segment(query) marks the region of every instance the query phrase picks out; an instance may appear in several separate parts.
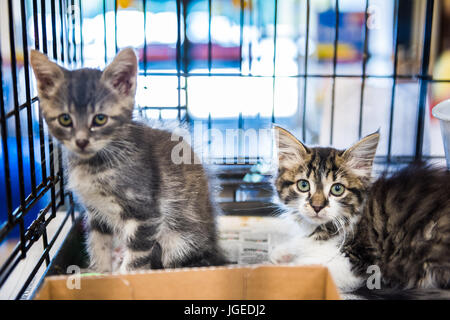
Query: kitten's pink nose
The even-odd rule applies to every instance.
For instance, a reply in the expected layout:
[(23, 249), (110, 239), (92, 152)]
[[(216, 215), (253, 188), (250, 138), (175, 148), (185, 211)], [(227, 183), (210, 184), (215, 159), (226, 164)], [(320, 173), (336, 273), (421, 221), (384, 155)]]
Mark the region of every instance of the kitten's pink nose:
[(89, 143), (90, 142), (86, 139), (78, 139), (75, 141), (77, 146), (82, 150), (84, 150), (84, 149)]
[(323, 206), (316, 206), (312, 205), (312, 207), (316, 213), (318, 213), (325, 207)]

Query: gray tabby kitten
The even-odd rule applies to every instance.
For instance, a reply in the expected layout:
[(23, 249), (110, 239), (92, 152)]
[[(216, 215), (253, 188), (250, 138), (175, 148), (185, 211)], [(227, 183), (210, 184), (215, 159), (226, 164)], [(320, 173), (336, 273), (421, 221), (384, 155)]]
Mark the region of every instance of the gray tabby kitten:
[(170, 132), (151, 128), (132, 120), (137, 80), (137, 59), (133, 50), (128, 48), (119, 52), (111, 64), (103, 71), (92, 69), (67, 70), (48, 60), (46, 56), (36, 51), (31, 52), (30, 59), (37, 81), (40, 107), (51, 134), (62, 143), (67, 151), (68, 185), (76, 194), (87, 210), (87, 217), (90, 228), (88, 244), (92, 269), (102, 272), (112, 271), (112, 237), (118, 237), (126, 249), (120, 272), (138, 269), (217, 265), (226, 263), (216, 241), (215, 208), (211, 199), (208, 181), (203, 167), (199, 164), (174, 164), (171, 158), (172, 149), (179, 141), (172, 141)]
[(319, 147), (307, 147), (284, 129), (276, 128), (279, 139), (279, 167), (275, 185), (280, 199), (299, 226), (297, 233), (289, 242), (275, 249), (271, 256), (272, 262), (293, 262), (297, 264), (322, 264), (328, 267), (339, 288), (344, 292), (351, 292), (363, 286), (375, 269), (381, 271), (381, 288), (389, 289), (450, 288), (450, 172), (443, 168), (433, 168), (421, 163), (413, 164), (392, 175), (384, 174), (372, 184), (371, 177), (372, 165), (379, 138), (378, 132), (367, 136), (347, 150)]

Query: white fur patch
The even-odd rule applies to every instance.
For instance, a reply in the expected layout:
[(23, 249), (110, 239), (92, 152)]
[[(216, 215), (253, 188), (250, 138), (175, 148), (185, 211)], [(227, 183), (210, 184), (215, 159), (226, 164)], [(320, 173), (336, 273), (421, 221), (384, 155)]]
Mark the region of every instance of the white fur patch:
[(131, 238), (135, 235), (137, 230), (139, 226), (140, 225), (138, 221), (130, 219), (125, 221), (123, 226), (122, 235), (123, 241), (125, 241), (125, 242)]
[(113, 170), (109, 170), (96, 174), (91, 174), (81, 165), (69, 170), (68, 186), (75, 194), (81, 198), (81, 202), (87, 207), (94, 208), (89, 213), (102, 222), (113, 228), (115, 231), (122, 231), (122, 220), (120, 216), (122, 209), (115, 201), (113, 197), (100, 194), (101, 185), (104, 181), (108, 181), (111, 185), (111, 177), (114, 173)]
[(89, 233), (88, 242), (88, 249), (90, 256), (90, 267), (99, 272), (112, 272), (112, 236), (110, 235), (103, 234), (94, 230)]
[(189, 254), (195, 246), (191, 241), (177, 232), (169, 229), (170, 228), (161, 227), (156, 237), (162, 248), (162, 262), (165, 267), (169, 266), (174, 261), (178, 261), (182, 258)]
[[(151, 253), (148, 251), (139, 251), (126, 250), (124, 254), (123, 260), (121, 265), (119, 269), (119, 273), (126, 273), (133, 270), (129, 269), (129, 264), (138, 259), (141, 258), (148, 256)], [(144, 267), (141, 269), (148, 269), (148, 267)]]
[(290, 241), (277, 247), (271, 252), (270, 257), (272, 263), (282, 263), (289, 262), (298, 265), (322, 265), (328, 268), (338, 288), (343, 292), (350, 292), (360, 287), (363, 283), (363, 279), (355, 275), (351, 270), (351, 264), (348, 258), (340, 252), (339, 247), (341, 243), (338, 237), (325, 241), (318, 241), (308, 237), (301, 236), (297, 236)]

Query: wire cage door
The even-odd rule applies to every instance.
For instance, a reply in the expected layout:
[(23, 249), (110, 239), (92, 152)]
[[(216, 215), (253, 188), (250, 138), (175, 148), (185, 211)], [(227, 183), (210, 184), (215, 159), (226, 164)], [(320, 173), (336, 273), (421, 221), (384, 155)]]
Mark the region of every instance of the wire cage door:
[[(0, 171), (2, 178), (0, 220), (0, 243), (7, 248), (6, 253), (2, 252), (0, 267), (0, 290), (4, 290), (4, 298), (20, 298), (37, 275), (42, 275), (49, 266), (57, 248), (54, 243), (61, 243), (60, 234), (75, 218), (72, 196), (65, 190), (61, 150), (49, 133), (38, 110), (39, 104), (29, 64), (29, 49), (40, 50), (64, 67), (74, 68), (82, 65), (82, 49), (80, 44), (81, 6), (80, 1), (25, 1), (10, 1), (1, 1), (1, 29), (2, 41), (0, 49), (0, 76), (2, 80), (0, 106), (1, 150), (2, 167)], [(21, 270), (22, 276), (11, 279), (10, 274)]]

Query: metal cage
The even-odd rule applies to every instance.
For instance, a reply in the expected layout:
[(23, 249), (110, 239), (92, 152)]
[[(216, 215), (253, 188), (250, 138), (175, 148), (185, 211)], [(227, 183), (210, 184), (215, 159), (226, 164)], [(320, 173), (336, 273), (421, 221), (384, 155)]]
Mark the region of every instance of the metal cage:
[[(60, 148), (48, 133), (38, 109), (39, 103), (29, 66), (29, 49), (36, 48), (67, 68), (77, 68), (85, 65), (85, 35), (83, 31), (83, 11), (86, 0), (61, 0), (57, 1), (39, 0), (1, 0), (2, 20), (8, 22), (0, 24), (2, 35), (6, 33), (8, 40), (0, 46), (0, 77), (2, 81), (0, 105), (1, 155), (4, 177), (4, 203), (0, 210), (0, 243), (7, 239), (17, 237), (15, 244), (0, 260), (0, 292), (20, 264), (28, 258), (31, 248), (38, 248), (39, 254), (28, 270), (23, 281), (16, 284), (13, 298), (20, 299), (48, 270), (60, 244), (67, 233), (64, 229), (76, 220), (75, 206), (72, 196), (65, 188), (61, 153)], [(272, 74), (254, 74), (251, 67), (257, 58), (252, 56), (252, 41), (246, 41), (247, 26), (258, 25), (257, 17), (264, 11), (257, 6), (262, 1), (238, 0), (239, 13), (239, 37), (236, 63), (232, 71), (215, 69), (215, 45), (212, 38), (213, 0), (206, 1), (207, 27), (207, 42), (203, 44), (203, 71), (192, 71), (192, 43), (187, 34), (191, 0), (173, 0), (176, 14), (176, 40), (174, 50), (174, 70), (168, 72), (153, 69), (148, 53), (152, 48), (147, 39), (148, 12), (151, 12), (151, 3), (160, 1), (143, 0), (139, 2), (143, 14), (144, 37), (139, 75), (143, 77), (176, 76), (176, 106), (137, 105), (137, 114), (143, 116), (151, 109), (159, 119), (163, 110), (175, 110), (177, 119), (188, 124), (194, 121), (189, 112), (188, 82), (195, 77), (235, 77), (268, 79), (272, 84), (272, 113), (264, 119), (258, 115), (250, 119), (254, 123), (278, 123), (275, 108), (277, 79), (284, 77), (301, 80), (297, 87), (300, 120), (296, 121), (300, 139), (307, 140), (307, 96), (309, 83), (315, 79), (331, 79), (330, 129), (329, 142), (334, 143), (336, 84), (339, 79), (355, 79), (360, 81), (358, 136), (363, 134), (362, 116), (365, 105), (365, 92), (368, 79), (387, 79), (392, 81), (388, 118), (387, 153), (376, 160), (381, 163), (422, 159), (428, 91), (431, 84), (450, 82), (450, 79), (436, 79), (429, 73), (432, 49), (433, 18), (437, 1), (427, 0), (419, 13), (422, 19), (420, 69), (413, 73), (398, 73), (399, 49), (403, 0), (394, 0), (393, 68), (393, 72), (375, 75), (368, 72), (367, 65), (370, 55), (368, 47), (369, 21), (371, 16), (369, 0), (362, 0), (364, 11), (361, 68), (361, 73), (339, 72), (340, 10), (341, 0), (329, 0), (334, 12), (331, 66), (331, 72), (321, 73), (311, 72), (309, 63), (311, 11), (312, 0), (303, 0), (298, 12), (303, 18), (305, 27), (303, 33), (304, 45), (299, 72), (288, 75), (277, 75), (278, 24), (281, 0), (271, 1), (271, 20), (273, 24), (268, 35), (272, 42)], [(395, 103), (398, 83), (406, 80), (417, 81), (418, 91), (417, 112), (413, 155), (393, 156), (392, 149)], [(230, 212), (233, 203), (239, 202), (239, 193), (243, 189), (267, 189), (268, 179), (257, 182), (243, 182), (242, 178), (253, 164), (258, 163), (260, 157), (248, 157), (237, 154), (232, 165), (216, 158), (223, 184), (231, 188), (232, 199), (222, 207)], [(104, 52), (97, 52), (106, 65), (110, 59), (107, 50), (119, 51), (117, 18), (120, 10), (118, 1), (102, 0), (101, 4), (103, 17)], [(243, 129), (248, 119), (241, 113), (232, 120), (238, 129)], [(207, 128), (214, 127), (216, 119), (210, 114), (200, 121)], [(48, 228), (54, 219), (57, 225), (49, 238)], [(108, 21), (108, 11), (113, 12), (114, 29)], [(108, 32), (115, 34), (110, 40), (107, 36)]]

